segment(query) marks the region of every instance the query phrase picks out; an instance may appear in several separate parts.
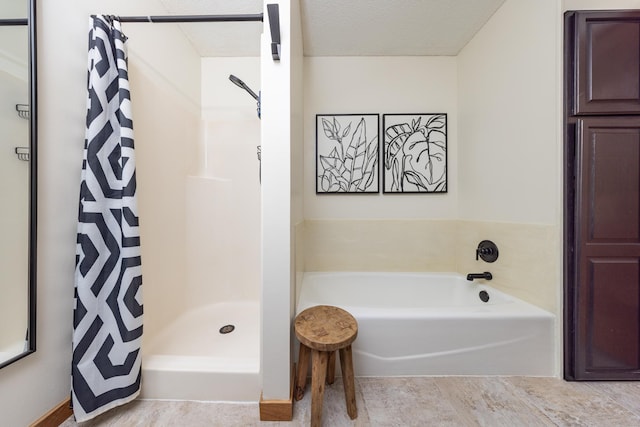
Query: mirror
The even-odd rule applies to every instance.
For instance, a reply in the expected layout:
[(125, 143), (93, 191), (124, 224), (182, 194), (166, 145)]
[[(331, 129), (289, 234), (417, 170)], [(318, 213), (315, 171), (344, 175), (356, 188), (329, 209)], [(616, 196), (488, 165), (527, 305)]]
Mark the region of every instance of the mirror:
[(0, 0), (0, 214), (0, 367), (4, 367), (35, 351), (36, 227), (36, 129), (35, 0)]

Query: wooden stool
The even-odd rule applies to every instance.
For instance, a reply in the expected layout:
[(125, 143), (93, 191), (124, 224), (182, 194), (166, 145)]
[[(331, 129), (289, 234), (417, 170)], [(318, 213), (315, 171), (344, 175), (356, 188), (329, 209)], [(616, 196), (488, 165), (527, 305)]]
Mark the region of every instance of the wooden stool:
[(339, 351), (348, 414), (352, 420), (357, 417), (357, 410), (355, 396), (355, 386), (351, 344), (357, 336), (357, 322), (351, 314), (337, 307), (322, 305), (307, 308), (297, 316), (294, 323), (295, 334), (300, 342), (299, 358), (295, 386), (295, 400), (301, 400), (304, 394), (308, 369), (309, 351), (312, 358), (312, 386), (311, 426), (320, 426), (322, 410), (325, 380), (332, 385), (335, 378), (335, 351)]

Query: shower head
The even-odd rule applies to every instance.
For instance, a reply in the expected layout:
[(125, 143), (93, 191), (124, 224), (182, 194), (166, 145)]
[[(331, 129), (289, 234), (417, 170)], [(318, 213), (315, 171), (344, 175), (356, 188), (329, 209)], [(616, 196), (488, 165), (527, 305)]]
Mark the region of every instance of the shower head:
[(229, 75), (229, 80), (233, 82), (235, 84), (240, 87), (244, 87), (245, 85), (245, 83), (237, 77), (233, 75)]
[(254, 92), (241, 80), (235, 76), (233, 75), (229, 75), (229, 80), (239, 87), (243, 89), (249, 93), (252, 97), (258, 101), (259, 101), (259, 99), (258, 95)]

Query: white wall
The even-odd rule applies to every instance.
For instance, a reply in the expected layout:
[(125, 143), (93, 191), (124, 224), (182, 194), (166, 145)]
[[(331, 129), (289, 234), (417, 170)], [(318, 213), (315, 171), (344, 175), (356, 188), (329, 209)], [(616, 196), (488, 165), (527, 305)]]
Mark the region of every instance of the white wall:
[(190, 209), (188, 225), (188, 260), (189, 287), (196, 291), (192, 295), (195, 303), (242, 299), (259, 300), (261, 243), (260, 218), (260, 183), (259, 179), (260, 163), (257, 156), (257, 148), (260, 144), (260, 120), (256, 112), (257, 103), (248, 93), (233, 84), (228, 77), (232, 74), (244, 81), (257, 95), (260, 90), (260, 57), (255, 57), (202, 58), (202, 136), (196, 176), (189, 178), (199, 191), (189, 202)]
[(217, 122), (242, 121), (259, 124), (256, 108), (256, 101), (246, 92), (232, 83), (228, 78), (231, 73), (243, 81), (258, 95), (261, 89), (260, 57), (210, 57), (201, 59), (202, 93), (202, 116), (204, 120)]
[[(163, 8), (147, 1), (144, 5), (123, 0), (110, 1), (108, 7), (100, 0), (61, 0), (56, 2), (38, 1), (39, 166), (39, 189), (37, 340), (37, 352), (0, 370), (0, 411), (3, 425), (20, 426), (28, 425), (69, 396), (70, 386), (71, 341), (73, 301), (73, 275), (75, 264), (76, 232), (79, 188), (86, 107), (86, 84), (88, 15), (98, 12), (125, 15), (164, 14)], [(129, 33), (130, 24), (124, 29)], [(139, 115), (134, 120), (144, 119)]]
[[(456, 217), (458, 188), (457, 177), (457, 129), (458, 125), (457, 104), (457, 61), (455, 57), (306, 57), (304, 67), (305, 73), (304, 84), (305, 94), (304, 133), (305, 149), (304, 214), (306, 219), (337, 219), (424, 218), (439, 219)], [(315, 195), (316, 174), (315, 151), (316, 114), (351, 113), (379, 113), (381, 126), (383, 113), (448, 113), (448, 193), (425, 195)]]
[(282, 49), (279, 61), (272, 61), (270, 50), (271, 37), (268, 31), (263, 32), (261, 43), (261, 63), (263, 98), (262, 133), (262, 237), (263, 241), (262, 262), (262, 322), (261, 369), (263, 376), (262, 400), (288, 400), (290, 395), (291, 345), (291, 325), (295, 279), (293, 260), (295, 218), (301, 210), (296, 204), (300, 197), (291, 197), (295, 187), (292, 182), (296, 169), (291, 163), (296, 150), (291, 147), (300, 138), (299, 125), (290, 123), (292, 118), (301, 115), (295, 108), (302, 104), (297, 99), (302, 96), (302, 91), (295, 87), (301, 78), (295, 74), (303, 72), (300, 63), (302, 54), (300, 42), (292, 43), (292, 40), (301, 38), (299, 23), (299, 0), (279, 0), (279, 6)]
[(559, 168), (560, 142), (556, 136), (561, 112), (556, 105), (560, 87), (557, 74), (557, 52), (559, 39), (558, 22), (558, 9), (554, 2), (529, 0), (507, 0), (503, 5), (459, 54), (459, 84), (460, 144), (459, 157), (460, 201), (460, 218), (472, 220), (557, 224), (560, 216), (558, 196), (561, 186)]

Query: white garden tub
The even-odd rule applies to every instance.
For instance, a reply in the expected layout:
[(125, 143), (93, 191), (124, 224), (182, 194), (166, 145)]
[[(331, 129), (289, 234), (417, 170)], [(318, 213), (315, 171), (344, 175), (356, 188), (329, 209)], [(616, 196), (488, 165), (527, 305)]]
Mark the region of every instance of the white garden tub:
[[(334, 305), (349, 311), (359, 323), (358, 336), (352, 347), (354, 355), (354, 369), (357, 376), (470, 375), (509, 375), (554, 376), (554, 315), (544, 310), (487, 286), (485, 280), (467, 281), (465, 277), (452, 273), (406, 273), (308, 272), (304, 274), (296, 313), (315, 305)], [(478, 295), (484, 290), (490, 298), (484, 303)]]

